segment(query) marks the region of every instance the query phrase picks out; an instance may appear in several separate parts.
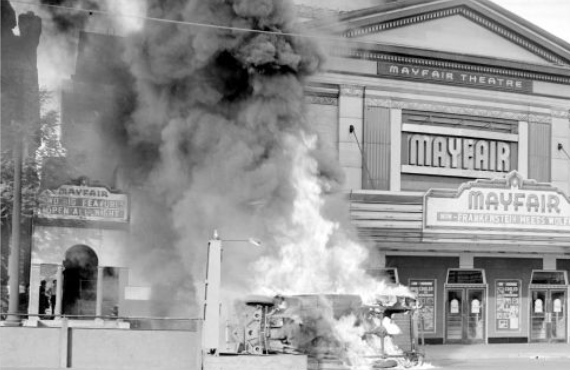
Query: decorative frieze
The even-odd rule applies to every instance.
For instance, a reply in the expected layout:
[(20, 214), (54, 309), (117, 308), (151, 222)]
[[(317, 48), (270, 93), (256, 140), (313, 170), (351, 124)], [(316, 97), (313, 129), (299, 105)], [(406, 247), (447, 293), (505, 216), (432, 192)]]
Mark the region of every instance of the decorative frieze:
[(570, 111), (566, 110), (552, 110), (552, 116), (557, 118), (561, 118), (570, 119)]
[[(437, 112), (466, 115), (507, 119), (530, 122), (551, 123), (551, 118), (554, 115), (505, 110), (476, 106), (471, 106), (444, 104), (431, 102), (413, 101), (397, 100), (386, 98), (365, 98), (365, 106), (383, 107), (387, 108), (413, 110)], [(568, 112), (558, 111), (556, 113), (565, 113), (568, 117)]]
[(340, 88), (340, 95), (343, 96), (360, 97), (361, 99), (364, 95), (364, 88), (363, 86), (353, 85), (341, 85)]
[(334, 97), (318, 96), (305, 96), (305, 103), (310, 104), (331, 105), (338, 106), (338, 98)]

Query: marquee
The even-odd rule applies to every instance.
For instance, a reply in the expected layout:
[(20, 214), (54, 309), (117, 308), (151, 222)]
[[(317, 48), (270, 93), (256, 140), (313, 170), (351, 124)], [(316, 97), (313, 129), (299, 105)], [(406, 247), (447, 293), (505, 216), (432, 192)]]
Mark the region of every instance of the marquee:
[(525, 232), (566, 234), (570, 233), (570, 200), (559, 190), (547, 184), (525, 179), (517, 171), (513, 171), (504, 178), (489, 180), (476, 180), (462, 185), (457, 191), (433, 189), (427, 192), (424, 198), (424, 232), (448, 230), (460, 233), (472, 233), (479, 230), (496, 231), (510, 233)]

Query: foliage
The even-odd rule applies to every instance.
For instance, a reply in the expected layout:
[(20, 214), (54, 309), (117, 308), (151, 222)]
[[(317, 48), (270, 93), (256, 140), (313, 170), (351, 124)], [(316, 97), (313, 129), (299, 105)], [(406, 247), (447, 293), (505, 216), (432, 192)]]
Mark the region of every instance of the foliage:
[[(43, 159), (49, 157), (60, 157), (65, 155), (65, 150), (60, 146), (58, 129), (59, 123), (59, 114), (53, 109), (47, 108), (52, 100), (52, 96), (50, 92), (44, 89), (40, 89), (40, 101), (41, 113), (39, 122), (32, 123), (24, 127), (18, 128), (22, 136), (24, 141), (33, 141), (39, 131), (40, 136), (41, 146), (37, 151), (35, 158), (28, 157), (23, 159), (21, 186), (22, 198), (21, 203), (22, 207), (21, 214), (22, 217), (32, 217), (34, 208), (37, 204), (37, 195), (40, 185), (40, 172)], [(0, 221), (3, 226), (10, 222), (12, 213), (14, 192), (14, 161), (13, 154), (8, 151), (1, 152), (0, 175)]]
[(40, 106), (42, 110), (39, 123), (41, 139), (41, 144), (36, 153), (36, 158), (40, 165), (44, 158), (53, 157), (61, 157), (65, 156), (65, 150), (61, 145), (59, 139), (59, 114), (56, 110), (49, 108), (49, 107), (53, 100), (52, 93), (44, 89), (40, 89)]
[[(1, 200), (0, 211), (1, 222), (3, 226), (11, 218), (14, 193), (14, 161), (10, 153), (3, 152), (1, 156), (0, 191)], [(37, 194), (40, 184), (36, 161), (31, 158), (26, 158), (22, 164), (22, 170), (21, 189), (22, 197), (21, 201), (23, 217), (31, 217), (33, 214), (33, 210), (37, 202)]]

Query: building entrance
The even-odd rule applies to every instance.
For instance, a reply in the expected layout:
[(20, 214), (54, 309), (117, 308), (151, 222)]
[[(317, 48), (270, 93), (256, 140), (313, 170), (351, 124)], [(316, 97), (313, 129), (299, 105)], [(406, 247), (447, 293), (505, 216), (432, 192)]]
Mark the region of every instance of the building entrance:
[(446, 343), (484, 343), (486, 340), (486, 312), (487, 288), (484, 269), (466, 269), (460, 268), (458, 269), (449, 269), (447, 275), (444, 294), (445, 302), (445, 337), (444, 339)]
[(63, 263), (64, 268), (63, 275), (63, 304), (62, 313), (68, 315), (80, 315), (80, 318), (89, 318), (95, 315), (96, 311), (97, 273), (98, 259), (96, 254), (90, 247), (83, 245), (77, 245), (72, 247), (66, 252), (65, 259)]
[(445, 290), (446, 308), (445, 315), (446, 330), (445, 337), (446, 343), (484, 343), (485, 339), (486, 317), (485, 313), (486, 295), (486, 287), (447, 287)]
[(530, 342), (565, 342), (567, 337), (567, 309), (566, 305), (567, 299), (567, 289), (541, 287), (543, 288), (531, 288), (530, 291), (530, 314)]

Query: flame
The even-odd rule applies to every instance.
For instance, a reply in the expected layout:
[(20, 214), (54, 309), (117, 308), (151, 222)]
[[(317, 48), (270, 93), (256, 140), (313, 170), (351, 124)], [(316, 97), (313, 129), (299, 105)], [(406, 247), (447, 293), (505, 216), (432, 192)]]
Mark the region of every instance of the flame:
[(325, 218), (322, 213), (324, 184), (320, 183), (317, 172), (317, 161), (308, 154), (316, 146), (316, 136), (303, 134), (300, 140), (290, 136), (286, 141), (286, 149), (290, 152), (292, 162), (296, 164), (292, 171), (293, 181), (296, 193), (290, 224), (282, 225), (275, 242), (281, 246), (277, 257), (267, 256), (260, 259), (254, 264), (257, 285), (254, 291), (260, 294), (322, 294), (326, 293), (343, 294), (359, 294), (365, 304), (372, 304), (380, 296), (388, 295), (413, 296), (407, 288), (402, 286), (388, 286), (384, 281), (380, 281), (366, 274), (363, 265), (368, 257), (368, 251), (364, 246), (351, 239), (338, 223)]
[[(323, 190), (328, 185), (319, 179), (316, 160), (308, 154), (316, 145), (316, 136), (304, 134), (299, 138), (291, 136), (285, 140), (285, 149), (295, 165), (292, 172), (294, 186), (296, 193), (290, 223), (281, 225), (276, 243), (281, 246), (277, 256), (265, 256), (254, 263), (257, 284), (254, 291), (260, 294), (274, 294), (278, 293), (287, 295), (310, 294), (359, 294), (364, 304), (376, 304), (380, 296), (414, 296), (406, 287), (389, 285), (366, 274), (363, 266), (368, 257), (368, 251), (364, 246), (351, 239), (338, 223), (324, 217), (322, 211), (324, 203)], [(354, 370), (371, 368), (371, 358), (380, 356), (380, 337), (376, 335), (366, 335), (367, 328), (363, 325), (357, 325), (357, 317), (352, 314), (336, 320), (331, 315), (327, 317), (330, 332), (342, 346), (340, 358)], [(383, 349), (388, 353), (397, 354), (402, 352), (387, 339)]]

